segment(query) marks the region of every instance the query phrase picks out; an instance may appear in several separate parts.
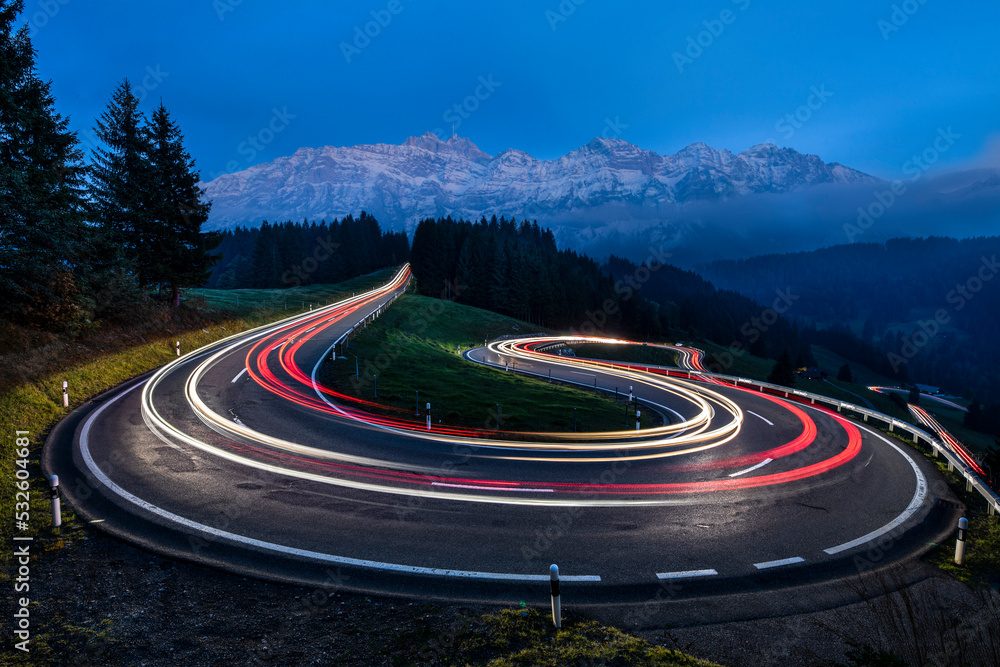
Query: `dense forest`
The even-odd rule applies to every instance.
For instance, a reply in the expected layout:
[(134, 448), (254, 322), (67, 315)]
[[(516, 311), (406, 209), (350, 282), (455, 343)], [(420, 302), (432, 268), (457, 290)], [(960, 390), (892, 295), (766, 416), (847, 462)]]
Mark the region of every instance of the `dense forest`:
[(139, 109), (139, 100), (127, 79), (118, 85), (94, 128), (98, 142), (90, 164), (84, 164), (84, 154), (65, 117), (56, 112), (50, 84), (38, 78), (28, 24), (14, 28), (24, 2), (0, 3), (0, 266), (0, 319), (52, 331), (77, 330), (96, 321), (135, 317), (136, 306), (149, 300), (152, 293), (176, 306), (182, 288), (203, 283), (214, 260), (208, 255), (218, 237), (200, 232), (209, 210), (197, 185), (199, 177), (180, 130), (161, 100), (149, 117)]
[[(584, 333), (613, 332), (650, 337), (659, 335), (662, 330), (660, 314), (654, 305), (641, 298), (622, 299), (616, 292), (614, 280), (592, 259), (568, 250), (558, 250), (551, 231), (541, 229), (536, 223), (494, 218), (474, 223), (446, 218), (421, 221), (414, 233), (411, 255), (411, 265), (421, 293), (506, 314), (541, 326)], [(606, 308), (606, 302), (614, 303), (614, 307)]]
[(717, 285), (736, 290), (755, 299), (764, 299), (777, 288), (788, 289), (800, 297), (788, 314), (801, 323), (842, 332), (824, 334), (846, 349), (846, 331), (861, 339), (866, 346), (859, 353), (869, 360), (857, 359), (877, 369), (906, 372), (911, 381), (934, 385), (956, 393), (972, 392), (982, 400), (1000, 400), (1000, 348), (995, 344), (1000, 327), (1000, 270), (1000, 237), (985, 237), (960, 240), (934, 237), (923, 239), (897, 239), (881, 243), (842, 245), (810, 252), (756, 257), (746, 260), (718, 262), (703, 267), (702, 272)]
[(385, 267), (404, 263), (409, 258), (409, 243), (404, 232), (382, 232), (375, 218), (362, 211), (358, 218), (349, 215), (342, 220), (312, 222), (271, 224), (265, 221), (259, 228), (238, 228), (222, 232), (216, 255), (218, 260), (207, 282), (207, 287), (223, 289), (246, 288), (284, 288), (317, 283), (335, 283)]
[[(612, 255), (605, 267), (618, 284), (639, 289), (642, 296), (659, 304), (665, 322), (670, 329), (680, 331), (729, 347), (731, 353), (749, 352), (765, 358), (778, 359), (785, 351), (801, 366), (814, 364), (808, 342), (794, 324), (782, 317), (781, 313), (792, 308), (795, 302), (788, 295), (771, 294), (765, 305), (734, 291), (720, 290), (697, 274), (668, 264), (646, 263), (640, 266)], [(719, 360), (716, 365), (727, 366)]]
[(795, 326), (744, 295), (718, 290), (694, 273), (652, 261), (639, 265), (614, 257), (605, 266), (569, 250), (558, 250), (551, 232), (532, 222), (493, 218), (475, 223), (448, 218), (423, 220), (415, 231), (410, 261), (422, 293), (514, 316), (539, 325), (584, 334), (617, 334), (652, 340), (671, 332), (689, 334), (775, 359), (785, 352), (806, 363), (812, 360), (808, 345)]

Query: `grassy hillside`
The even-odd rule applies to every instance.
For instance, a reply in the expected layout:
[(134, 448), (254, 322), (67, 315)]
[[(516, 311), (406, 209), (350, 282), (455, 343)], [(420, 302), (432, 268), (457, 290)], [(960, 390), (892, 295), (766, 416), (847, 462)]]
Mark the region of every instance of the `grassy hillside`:
[[(384, 283), (396, 272), (393, 268), (333, 286), (316, 286), (286, 290), (289, 309), (267, 307), (249, 300), (229, 310), (210, 307), (192, 298), (179, 308), (153, 311), (158, 316), (133, 323), (97, 329), (85, 335), (70, 337), (26, 331), (7, 323), (0, 361), (5, 369), (4, 382), (0, 389), (0, 422), (6, 426), (0, 472), (7, 488), (0, 498), (0, 515), (12, 517), (14, 513), (15, 431), (27, 431), (29, 455), (27, 466), (30, 483), (30, 528), (19, 535), (36, 535), (49, 527), (49, 500), (39, 463), (41, 446), (50, 428), (64, 416), (91, 397), (176, 358), (174, 343), (179, 340), (184, 353), (245, 330), (300, 312), (299, 302), (308, 297), (325, 304)], [(0, 538), (9, 539), (14, 529), (10, 521), (0, 522)], [(69, 382), (70, 408), (62, 407), (62, 381)], [(69, 508), (64, 508), (64, 526), (72, 527), (74, 518)], [(4, 563), (10, 556), (10, 550), (4, 552)]]
[[(483, 367), (464, 360), (458, 354), (459, 347), (464, 350), (500, 336), (545, 333), (536, 326), (487, 311), (442, 300), (406, 294), (372, 324), (351, 339), (345, 358), (325, 364), (321, 380), (347, 395), (383, 404), (389, 409), (364, 408), (379, 413), (414, 421), (418, 402), (421, 415), (425, 414), (425, 404), (431, 402), (434, 421), (451, 426), (496, 429), (497, 403), (500, 407), (500, 427), (508, 431), (573, 431), (575, 408), (577, 431), (608, 431), (634, 427), (634, 412), (625, 422), (625, 408), (604, 394)], [(648, 413), (642, 417), (644, 427), (654, 425)]]

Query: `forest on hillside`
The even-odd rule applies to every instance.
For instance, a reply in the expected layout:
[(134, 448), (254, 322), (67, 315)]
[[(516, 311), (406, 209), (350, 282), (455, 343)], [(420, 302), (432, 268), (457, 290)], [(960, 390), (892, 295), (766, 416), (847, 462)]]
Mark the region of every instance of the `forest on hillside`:
[(934, 385), (956, 393), (970, 393), (982, 400), (1000, 401), (1000, 348), (996, 344), (1000, 323), (1000, 237), (957, 239), (934, 237), (922, 239), (896, 239), (881, 243), (842, 245), (809, 252), (762, 256), (744, 260), (716, 262), (701, 268), (702, 273), (715, 284), (762, 301), (778, 288), (791, 290), (799, 298), (787, 315), (804, 325), (827, 329), (827, 338), (857, 339), (878, 353), (875, 362), (891, 369), (904, 369), (911, 381)]
[(314, 284), (335, 283), (385, 267), (405, 263), (409, 256), (409, 242), (404, 232), (383, 232), (376, 219), (362, 211), (356, 219), (353, 215), (330, 222), (288, 222), (272, 224), (266, 221), (258, 228), (240, 227), (222, 232), (220, 242), (214, 254), (217, 260), (205, 286), (220, 289), (253, 288), (285, 288)]
[[(630, 336), (642, 340), (655, 340), (671, 334), (693, 335), (775, 359), (784, 353), (808, 363), (811, 359), (808, 343), (795, 326), (776, 313), (765, 316), (766, 308), (738, 293), (720, 291), (694, 273), (664, 264), (645, 263), (640, 266), (614, 256), (604, 267), (585, 255), (557, 249), (551, 230), (539, 228), (538, 223), (495, 217), (475, 223), (447, 218), (423, 220), (415, 231), (410, 260), (421, 293), (514, 316), (541, 326), (583, 334)], [(767, 324), (752, 324), (764, 316)]]

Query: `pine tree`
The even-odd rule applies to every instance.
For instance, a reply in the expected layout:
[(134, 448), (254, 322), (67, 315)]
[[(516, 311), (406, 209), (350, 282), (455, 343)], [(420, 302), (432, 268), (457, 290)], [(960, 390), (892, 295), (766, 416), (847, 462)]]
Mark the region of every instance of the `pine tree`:
[(208, 218), (210, 203), (202, 203), (203, 191), (198, 188), (199, 176), (193, 160), (183, 146), (183, 135), (162, 103), (153, 113), (147, 131), (150, 151), (149, 162), (152, 182), (156, 188), (148, 193), (150, 214), (140, 235), (141, 240), (139, 260), (150, 283), (168, 286), (172, 305), (179, 305), (180, 288), (202, 285), (206, 280), (217, 258), (209, 253), (221, 242), (221, 234), (201, 232), (201, 228)]
[(918, 387), (914, 385), (910, 390), (907, 401), (911, 404), (916, 405), (920, 405), (920, 391)]
[(783, 351), (774, 365), (767, 381), (770, 383), (789, 387), (793, 387), (795, 383), (795, 373), (791, 363), (789, 355), (787, 351)]
[(94, 153), (90, 194), (93, 202), (93, 213), (100, 227), (99, 244), (95, 254), (105, 262), (99, 269), (107, 270), (116, 267), (124, 267), (138, 275), (140, 283), (150, 284), (155, 268), (142, 266), (142, 260), (150, 256), (156, 248), (143, 246), (143, 235), (149, 226), (148, 194), (154, 187), (149, 159), (150, 148), (143, 115), (138, 109), (139, 99), (133, 94), (130, 82), (126, 78), (114, 92), (106, 110), (96, 122), (95, 132), (106, 147), (96, 149)]
[(840, 368), (837, 375), (837, 380), (846, 382), (853, 383), (854, 381), (853, 375), (849, 365), (845, 363)]
[(50, 82), (40, 81), (35, 70), (35, 56), (26, 25), (15, 31), (14, 24), (23, 8), (23, 1), (0, 1), (0, 296), (0, 315), (21, 318), (40, 326), (59, 327), (88, 315), (80, 309), (81, 297), (78, 276), (74, 275), (85, 255), (87, 234), (82, 208), (83, 158), (75, 134), (68, 130), (68, 120), (55, 112)]

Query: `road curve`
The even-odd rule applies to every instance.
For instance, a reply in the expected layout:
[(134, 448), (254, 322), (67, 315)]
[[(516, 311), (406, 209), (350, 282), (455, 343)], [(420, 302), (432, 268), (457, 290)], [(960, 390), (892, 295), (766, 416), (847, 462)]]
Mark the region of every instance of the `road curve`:
[[(55, 428), (43, 453), (47, 472), (59, 474), (68, 500), (80, 514), (108, 532), (161, 553), (265, 578), (368, 592), (493, 601), (544, 600), (549, 563), (557, 563), (579, 604), (642, 606), (663, 598), (664, 582), (671, 582), (670, 600), (777, 590), (852, 576), (859, 571), (912, 557), (949, 532), (955, 513), (935, 500), (949, 493), (932, 468), (900, 443), (821, 407), (724, 384), (709, 375), (681, 370), (577, 359), (551, 353), (580, 339), (556, 337), (498, 341), (464, 354), (471, 361), (611, 393), (632, 390), (641, 407), (664, 416), (659, 427), (600, 434), (515, 433), (432, 425), (406, 412), (382, 418), (316, 380), (320, 363), (359, 322), (368, 322), (405, 289), (410, 270), (406, 267), (383, 288), (210, 345), (92, 401)], [(678, 348), (687, 364), (697, 369), (701, 357), (694, 348)]]

